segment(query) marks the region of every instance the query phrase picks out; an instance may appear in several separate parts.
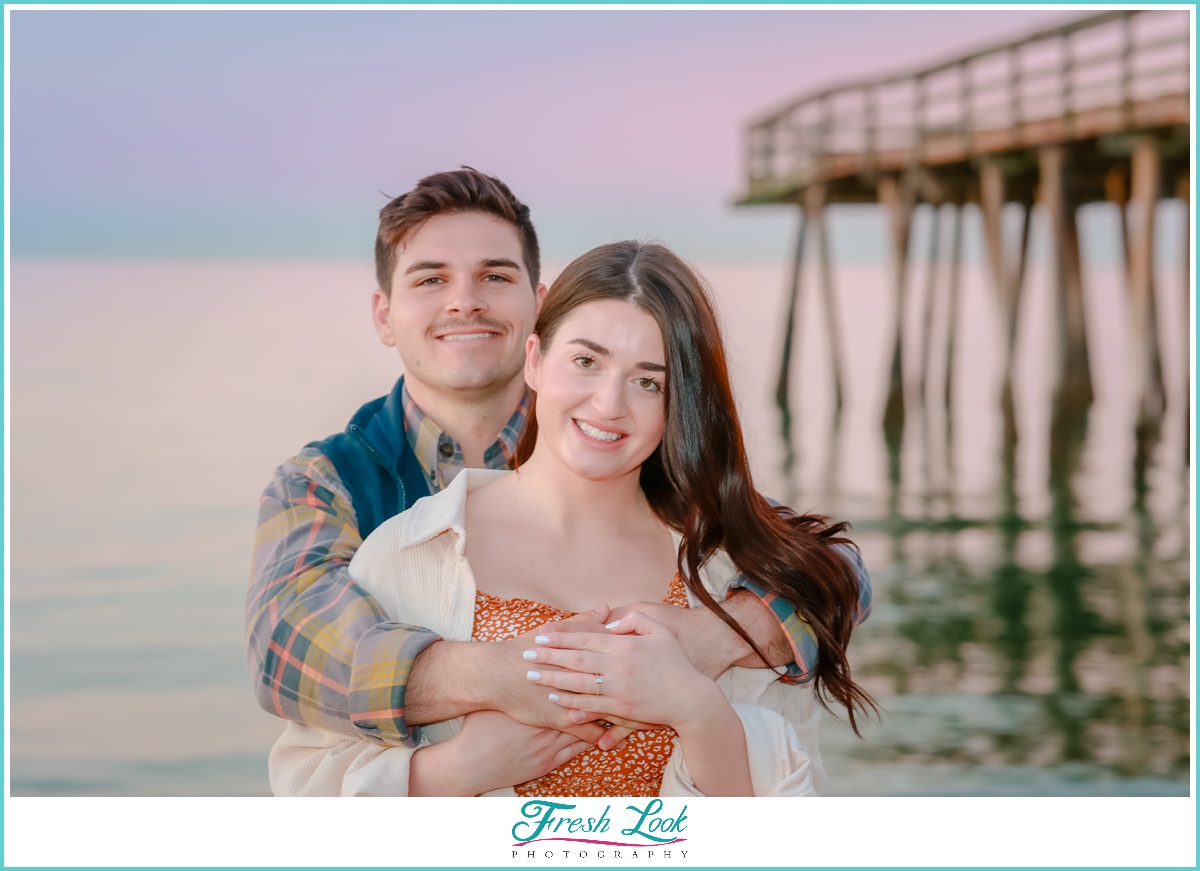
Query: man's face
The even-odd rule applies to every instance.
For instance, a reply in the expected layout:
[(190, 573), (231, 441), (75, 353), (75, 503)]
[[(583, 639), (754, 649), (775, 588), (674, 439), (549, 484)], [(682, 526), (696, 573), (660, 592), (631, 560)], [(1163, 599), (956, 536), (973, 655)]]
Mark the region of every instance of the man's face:
[(503, 389), (522, 376), (525, 340), (531, 332), (546, 288), (532, 289), (516, 227), (500, 219), (479, 213), (457, 213), (432, 217), (398, 244), (390, 298), (377, 290), (373, 302), (375, 327), (382, 342), (399, 350), (410, 384), (414, 380), (434, 391), (477, 392)]

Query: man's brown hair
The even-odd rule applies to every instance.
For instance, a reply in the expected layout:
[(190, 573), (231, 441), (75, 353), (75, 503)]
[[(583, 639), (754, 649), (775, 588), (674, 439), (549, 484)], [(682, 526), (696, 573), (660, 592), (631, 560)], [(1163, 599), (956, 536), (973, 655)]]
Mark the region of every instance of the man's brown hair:
[(437, 173), (421, 179), (411, 191), (392, 200), (381, 211), (375, 253), (378, 286), (389, 298), (397, 257), (397, 247), (408, 235), (434, 216), (445, 214), (475, 212), (493, 216), (512, 224), (516, 229), (521, 241), (524, 262), (533, 288), (537, 288), (540, 270), (540, 255), (537, 235), (530, 218), (530, 209), (517, 199), (503, 182), (464, 165), (460, 170)]

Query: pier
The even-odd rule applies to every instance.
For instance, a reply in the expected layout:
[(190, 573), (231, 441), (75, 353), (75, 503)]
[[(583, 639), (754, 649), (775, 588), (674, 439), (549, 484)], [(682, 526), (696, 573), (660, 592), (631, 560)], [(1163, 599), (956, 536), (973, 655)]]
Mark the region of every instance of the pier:
[[(1166, 406), (1154, 278), (1155, 210), (1161, 198), (1190, 198), (1190, 85), (1189, 14), (1185, 11), (1119, 11), (1099, 13), (913, 71), (827, 88), (804, 95), (749, 124), (745, 132), (745, 186), (739, 205), (795, 204), (801, 213), (791, 272), (790, 297), (776, 394), (789, 468), (792, 462), (789, 369), (804, 263), (815, 235), (837, 410), (843, 403), (843, 365), (827, 207), (844, 203), (878, 203), (888, 212), (891, 289), (896, 302), (889, 385), (881, 423), (895, 464), (907, 409), (941, 398), (949, 427), (962, 246), (962, 211), (968, 204), (978, 208), (1004, 359), (1005, 463), (1011, 463), (1017, 435), (1012, 396), (1013, 367), (1033, 208), (1040, 207), (1052, 259), (1054, 307), (1052, 390), (1051, 474), (1068, 476), (1093, 398), (1077, 215), (1081, 205), (1104, 200), (1120, 211), (1129, 322), (1129, 361), (1137, 412), (1136, 481), (1140, 481), (1159, 437)], [(906, 372), (904, 316), (911, 262), (923, 255), (932, 267), (949, 260), (947, 287), (937, 287), (938, 268), (927, 269), (919, 372)], [(910, 243), (914, 209), (931, 206), (934, 223), (927, 252), (914, 252)], [(944, 385), (928, 384), (930, 350), (940, 345), (947, 356)], [(934, 301), (941, 299), (950, 313), (943, 335), (931, 336)], [(951, 220), (949, 257), (938, 250), (946, 219)], [(1189, 223), (1182, 241), (1185, 285), (1189, 275)], [(1192, 313), (1189, 303), (1183, 323), (1168, 325), (1187, 334)], [(1020, 221), (1003, 219), (1019, 209)]]

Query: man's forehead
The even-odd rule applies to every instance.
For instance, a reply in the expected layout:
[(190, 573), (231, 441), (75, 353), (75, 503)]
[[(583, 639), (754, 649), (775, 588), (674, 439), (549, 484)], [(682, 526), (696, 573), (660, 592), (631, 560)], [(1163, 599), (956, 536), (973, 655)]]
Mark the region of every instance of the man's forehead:
[(398, 266), (422, 260), (453, 266), (505, 266), (505, 261), (523, 269), (521, 242), (516, 227), (501, 219), (478, 213), (456, 213), (435, 216), (415, 228), (396, 244)]

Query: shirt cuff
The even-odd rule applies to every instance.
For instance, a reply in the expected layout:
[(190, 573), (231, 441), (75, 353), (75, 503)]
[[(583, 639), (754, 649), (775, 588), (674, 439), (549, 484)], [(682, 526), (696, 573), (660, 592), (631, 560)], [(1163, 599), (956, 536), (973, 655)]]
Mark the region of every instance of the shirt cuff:
[(759, 597), (778, 619), (793, 651), (794, 662), (788, 664), (783, 672), (779, 674), (779, 681), (788, 684), (797, 684), (809, 682), (815, 677), (817, 660), (817, 638), (811, 626), (802, 618), (791, 604), (776, 594), (768, 592), (744, 576), (739, 574), (733, 581), (726, 595), (727, 599), (737, 589), (744, 589)]
[[(818, 659), (818, 642), (816, 634), (808, 622), (799, 614), (791, 604), (777, 595), (769, 592), (740, 574), (732, 582), (726, 598), (736, 589), (741, 588), (753, 593), (767, 605), (779, 620), (794, 654), (794, 660), (779, 677), (783, 683), (798, 684), (810, 682), (815, 678)], [(870, 616), (873, 600), (873, 592), (869, 575), (856, 548), (846, 545), (835, 545), (834, 549), (848, 561), (856, 576), (859, 590), (858, 608), (854, 620), (854, 626), (860, 625)]]
[(420, 742), (419, 727), (408, 727), (404, 717), (404, 701), (407, 682), (415, 659), (429, 645), (442, 638), (428, 629), (399, 623), (387, 622), (378, 624), (360, 638), (355, 650), (348, 698), (351, 722), (360, 734), (379, 743), (416, 748)]

